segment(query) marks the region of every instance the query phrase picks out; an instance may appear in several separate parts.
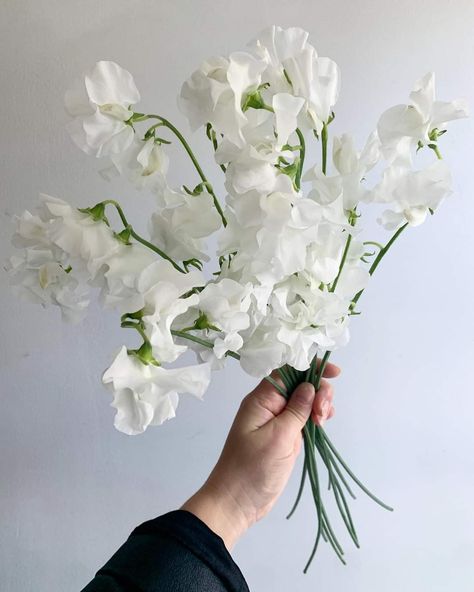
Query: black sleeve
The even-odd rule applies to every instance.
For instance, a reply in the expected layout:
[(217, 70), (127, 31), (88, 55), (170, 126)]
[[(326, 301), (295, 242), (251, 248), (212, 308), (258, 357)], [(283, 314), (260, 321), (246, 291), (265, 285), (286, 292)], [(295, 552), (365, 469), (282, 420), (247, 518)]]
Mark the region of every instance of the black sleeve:
[(203, 522), (192, 513), (182, 510), (175, 510), (142, 524), (133, 531), (128, 539), (98, 572), (93, 580), (81, 592), (249, 592), (247, 584), (240, 570), (228, 552), (222, 539), (217, 535)]

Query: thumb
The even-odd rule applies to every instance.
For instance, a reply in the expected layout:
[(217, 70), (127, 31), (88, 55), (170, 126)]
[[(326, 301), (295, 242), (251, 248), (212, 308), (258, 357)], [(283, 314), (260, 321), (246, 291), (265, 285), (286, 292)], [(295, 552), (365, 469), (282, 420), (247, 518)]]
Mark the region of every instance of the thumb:
[(313, 402), (315, 397), (315, 387), (310, 383), (302, 383), (293, 392), (285, 408), (276, 419), (276, 421), (287, 428), (298, 432), (302, 430), (311, 414)]

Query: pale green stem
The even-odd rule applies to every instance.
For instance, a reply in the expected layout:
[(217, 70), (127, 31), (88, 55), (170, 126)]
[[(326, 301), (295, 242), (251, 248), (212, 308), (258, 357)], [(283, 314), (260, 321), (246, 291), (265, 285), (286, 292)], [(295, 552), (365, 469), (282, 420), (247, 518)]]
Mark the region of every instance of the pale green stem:
[(300, 156), (298, 170), (295, 179), (295, 184), (297, 189), (299, 190), (301, 185), (301, 178), (303, 170), (305, 155), (305, 141), (304, 136), (300, 129), (296, 127), (296, 133), (298, 136), (300, 144)]
[(328, 136), (327, 123), (325, 122), (322, 129), (321, 134), (322, 157), (322, 171), (324, 175), (326, 175), (327, 167), (327, 152)]
[(124, 225), (124, 227), (130, 231), (130, 235), (136, 240), (142, 244), (155, 252), (168, 261), (172, 264), (174, 268), (182, 273), (186, 273), (186, 271), (179, 266), (174, 260), (158, 247), (145, 239), (136, 233), (133, 228), (129, 223), (120, 205), (117, 201), (109, 199), (102, 202), (103, 204), (108, 205), (108, 204), (113, 205), (116, 209), (121, 220)]
[(175, 135), (181, 143), (191, 160), (202, 181), (206, 186), (208, 191), (212, 197), (215, 206), (221, 218), (224, 227), (227, 227), (227, 222), (221, 206), (216, 196), (212, 187), (204, 173), (187, 141), (178, 129), (168, 120), (160, 115), (152, 114), (148, 114), (145, 118), (152, 119), (157, 119)]
[[(376, 258), (369, 269), (369, 274), (372, 276), (375, 271), (383, 258), (388, 251), (396, 240), (405, 229), (409, 225), (406, 223), (395, 232), (391, 238), (387, 243), (379, 252)], [(360, 290), (354, 298), (352, 302), (351, 307), (353, 308), (358, 301), (362, 294), (364, 290)]]
[[(210, 341), (201, 338), (191, 334), (177, 330), (171, 330), (172, 335), (186, 339), (194, 342), (211, 349), (214, 347), (214, 344)], [(230, 350), (226, 352), (226, 356), (232, 357), (238, 360), (240, 359), (240, 355)]]

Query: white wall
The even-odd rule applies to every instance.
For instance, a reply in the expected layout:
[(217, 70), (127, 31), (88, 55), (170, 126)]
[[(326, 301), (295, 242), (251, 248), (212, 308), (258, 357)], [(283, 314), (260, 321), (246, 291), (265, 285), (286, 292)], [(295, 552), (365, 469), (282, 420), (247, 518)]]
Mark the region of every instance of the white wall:
[[(473, 205), (473, 123), (454, 123), (442, 143), (455, 177), (456, 194), (428, 224), (405, 235), (362, 300), (363, 315), (354, 320), (352, 344), (333, 357), (345, 370), (337, 382), (337, 416), (328, 430), (353, 466), (371, 487), (397, 508), (389, 515), (361, 496), (353, 506), (363, 548), (357, 551), (346, 540), (348, 567), (342, 567), (326, 545), (307, 576), (300, 573), (313, 541), (315, 521), (309, 494), (290, 523), (283, 519), (297, 490), (297, 474), (271, 515), (256, 526), (237, 546), (234, 554), (253, 591), (398, 592), (466, 592), (474, 586), (474, 454), (472, 365), (474, 353), (472, 233)], [(113, 59), (132, 72), (143, 95), (143, 107), (177, 118), (175, 96), (181, 82), (206, 56), (239, 48), (260, 29), (272, 23), (304, 26), (322, 55), (331, 55), (342, 68), (343, 84), (334, 130), (353, 130), (361, 142), (383, 109), (405, 99), (414, 81), (428, 70), (436, 70), (440, 98), (467, 97), (474, 101), (473, 3), (468, 0), (361, 0), (356, 2), (303, 0), (226, 1), (4, 0), (0, 9), (1, 113), (1, 255), (9, 256), (12, 215), (33, 206), (40, 190), (81, 205), (116, 195), (139, 221), (145, 221), (146, 197), (133, 195), (128, 186), (108, 185), (93, 171), (98, 165), (75, 148), (65, 132), (61, 97), (73, 77), (99, 59)], [(177, 419), (134, 439), (114, 431), (109, 397), (98, 377), (123, 339), (115, 316), (102, 317), (96, 309), (79, 328), (62, 325), (56, 312), (16, 301), (3, 274), (0, 279), (1, 340), (0, 489), (0, 590), (7, 592), (78, 591), (140, 522), (179, 506), (200, 484), (215, 461), (240, 399), (254, 383), (233, 365), (217, 376), (203, 403), (183, 397)], [(181, 153), (176, 153), (182, 181), (193, 177)], [(201, 136), (192, 140), (201, 152), (209, 149)]]

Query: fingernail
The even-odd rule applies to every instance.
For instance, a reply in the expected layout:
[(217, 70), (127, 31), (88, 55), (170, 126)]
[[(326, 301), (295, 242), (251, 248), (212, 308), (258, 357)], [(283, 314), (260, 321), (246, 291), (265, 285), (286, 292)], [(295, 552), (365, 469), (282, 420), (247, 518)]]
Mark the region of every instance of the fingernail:
[(324, 400), (321, 404), (321, 414), (324, 419), (326, 419), (327, 418), (330, 411), (331, 405), (330, 401), (328, 400)]

